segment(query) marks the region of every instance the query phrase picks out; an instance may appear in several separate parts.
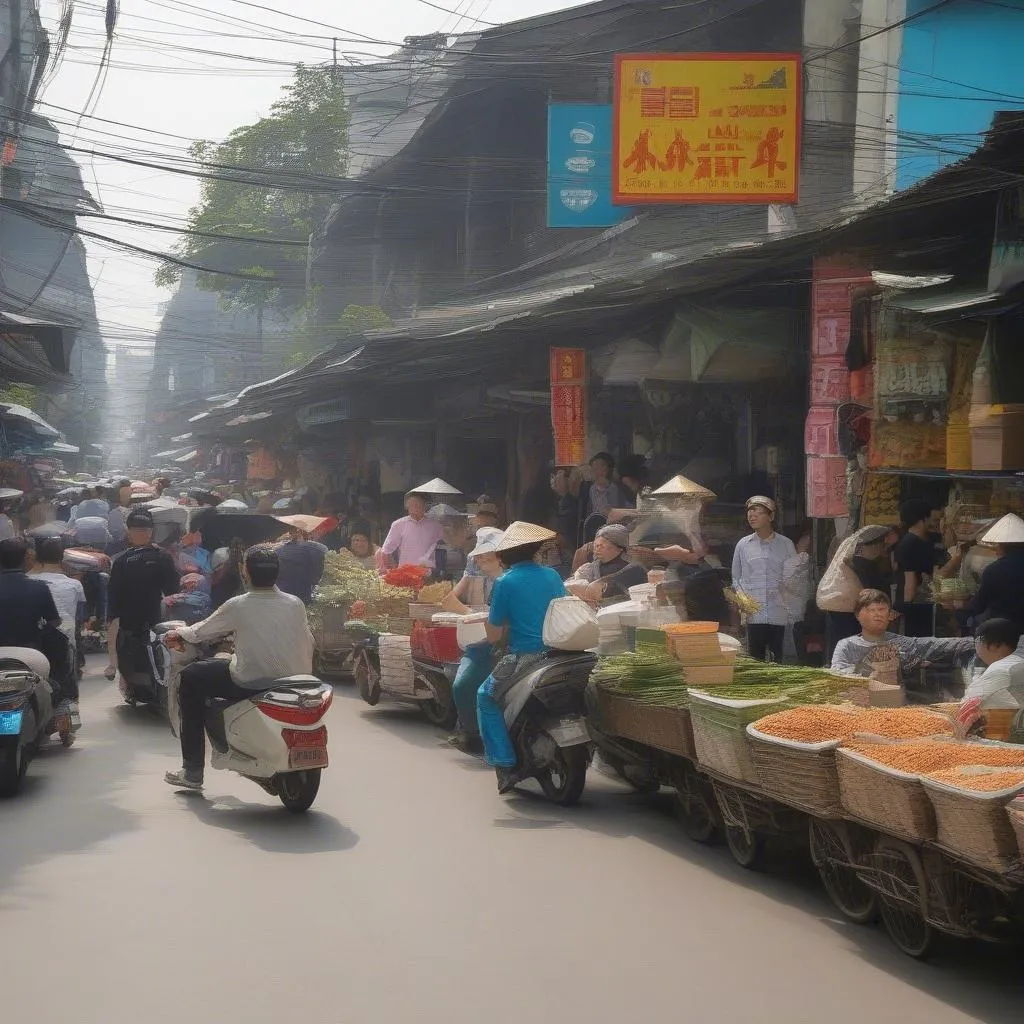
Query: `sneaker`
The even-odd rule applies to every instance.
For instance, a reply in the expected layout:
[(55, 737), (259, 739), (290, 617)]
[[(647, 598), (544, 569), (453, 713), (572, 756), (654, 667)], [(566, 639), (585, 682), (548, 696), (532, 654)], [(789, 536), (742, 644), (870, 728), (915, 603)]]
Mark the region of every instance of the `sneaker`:
[(115, 678), (117, 673), (117, 669), (113, 666), (108, 665), (104, 670), (103, 676), (109, 681), (113, 681)]
[(173, 772), (167, 772), (165, 775), (165, 782), (170, 785), (180, 790), (199, 791), (203, 790), (203, 779), (202, 774), (184, 769)]

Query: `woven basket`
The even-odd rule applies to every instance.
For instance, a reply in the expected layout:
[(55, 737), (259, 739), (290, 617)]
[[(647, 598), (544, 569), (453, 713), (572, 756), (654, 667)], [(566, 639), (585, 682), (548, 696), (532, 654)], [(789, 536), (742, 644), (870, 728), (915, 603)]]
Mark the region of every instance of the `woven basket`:
[(766, 792), (783, 802), (825, 817), (836, 817), (841, 814), (842, 806), (836, 762), (836, 751), (841, 741), (837, 740), (814, 744), (786, 740), (761, 733), (751, 724), (746, 729), (751, 755), (759, 782)]
[(352, 647), (352, 640), (346, 626), (349, 616), (349, 608), (326, 605), (314, 606), (310, 610), (309, 618), (316, 650), (321, 653), (340, 652), (350, 651)]
[(690, 708), (697, 760), (700, 764), (721, 775), (757, 786), (759, 779), (745, 731), (748, 724), (773, 710), (778, 710), (780, 700), (739, 701), (722, 699), (700, 691), (690, 691)]
[(685, 708), (650, 705), (609, 693), (598, 688), (597, 697), (602, 723), (610, 735), (625, 738), (650, 747), (695, 761), (696, 755), (690, 712)]
[(1024, 860), (1024, 808), (1019, 808), (1015, 806), (1006, 808), (1006, 812), (1017, 839), (1018, 847), (1020, 855)]
[(855, 817), (896, 835), (918, 841), (933, 839), (936, 834), (935, 818), (931, 803), (924, 789), (920, 776), (899, 771), (874, 761), (858, 753), (841, 747), (836, 756), (841, 800), (844, 810)]
[(1013, 825), (1007, 814), (1007, 803), (1024, 789), (1024, 785), (1001, 791), (987, 792), (969, 791), (926, 777), (921, 781), (934, 810), (937, 827), (937, 839), (946, 849), (977, 865), (999, 873), (1009, 871), (1018, 861), (1021, 852)]

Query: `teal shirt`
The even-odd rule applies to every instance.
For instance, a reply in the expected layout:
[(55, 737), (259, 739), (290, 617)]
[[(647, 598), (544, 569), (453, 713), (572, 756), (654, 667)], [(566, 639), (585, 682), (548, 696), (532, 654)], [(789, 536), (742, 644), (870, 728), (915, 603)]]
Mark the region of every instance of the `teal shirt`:
[(555, 570), (530, 562), (513, 565), (495, 583), (492, 594), (488, 622), (493, 627), (508, 627), (508, 645), (512, 654), (529, 654), (544, 651), (543, 624), (550, 601), (566, 595), (563, 581)]

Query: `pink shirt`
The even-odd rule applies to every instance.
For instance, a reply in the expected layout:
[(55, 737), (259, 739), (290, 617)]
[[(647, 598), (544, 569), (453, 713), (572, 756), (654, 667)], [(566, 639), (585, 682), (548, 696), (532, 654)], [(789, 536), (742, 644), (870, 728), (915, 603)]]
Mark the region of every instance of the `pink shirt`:
[(399, 564), (433, 565), (435, 548), (443, 536), (443, 529), (440, 521), (424, 518), (417, 521), (407, 516), (394, 521), (380, 550), (384, 555), (389, 556), (397, 552)]

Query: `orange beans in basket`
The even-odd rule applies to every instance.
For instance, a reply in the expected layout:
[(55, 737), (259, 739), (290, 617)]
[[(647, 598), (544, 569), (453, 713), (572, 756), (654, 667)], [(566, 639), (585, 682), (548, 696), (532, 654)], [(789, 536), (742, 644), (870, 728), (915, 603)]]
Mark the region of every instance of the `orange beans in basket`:
[(911, 707), (890, 709), (874, 708), (860, 709), (818, 705), (795, 708), (775, 713), (755, 722), (753, 728), (762, 733), (776, 738), (811, 744), (845, 739), (864, 733), (894, 739), (912, 738), (953, 733), (951, 722), (943, 716), (924, 709)]
[(976, 773), (957, 767), (929, 773), (927, 778), (962, 789), (981, 792), (996, 792), (1024, 785), (1024, 769), (1016, 770)]
[(910, 774), (925, 774), (961, 766), (980, 765), (1024, 769), (1024, 746), (1014, 749), (987, 746), (979, 743), (964, 743), (924, 740), (917, 742), (895, 743), (873, 743), (859, 740), (845, 742), (844, 747), (886, 766)]

